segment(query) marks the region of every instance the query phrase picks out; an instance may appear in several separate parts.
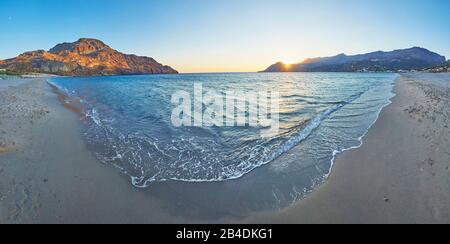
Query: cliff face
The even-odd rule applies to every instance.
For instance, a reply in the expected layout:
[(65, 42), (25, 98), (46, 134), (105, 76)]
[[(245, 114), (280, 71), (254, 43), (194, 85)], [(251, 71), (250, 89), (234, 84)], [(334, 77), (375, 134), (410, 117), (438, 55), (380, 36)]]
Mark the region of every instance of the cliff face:
[(105, 75), (149, 74), (174, 74), (179, 73), (171, 67), (160, 64), (152, 58), (123, 54), (113, 49), (99, 40), (83, 38), (73, 43), (62, 43), (47, 51), (42, 50), (29, 52), (20, 55), (16, 58), (0, 61), (0, 68), (19, 73), (35, 72), (38, 73), (46, 73), (59, 75), (82, 76)]
[(432, 67), (443, 64), (447, 60), (443, 56), (422, 48), (415, 47), (408, 49), (397, 50), (390, 52), (376, 52), (365, 54), (349, 56), (342, 54), (332, 57), (308, 59), (301, 63), (297, 64), (288, 65), (281, 63), (274, 64), (264, 71), (267, 72), (346, 72), (369, 71), (394, 71), (405, 70), (422, 69)]

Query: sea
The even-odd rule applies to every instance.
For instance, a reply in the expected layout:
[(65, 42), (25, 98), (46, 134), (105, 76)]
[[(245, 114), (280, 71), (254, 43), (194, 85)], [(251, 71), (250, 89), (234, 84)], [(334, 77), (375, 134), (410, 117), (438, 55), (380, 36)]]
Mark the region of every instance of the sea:
[[(81, 111), (81, 130), (87, 146), (99, 161), (116, 169), (129, 179), (133, 187), (149, 189), (167, 184), (186, 185), (193, 191), (202, 188), (211, 189), (202, 196), (203, 200), (216, 205), (215, 211), (229, 211), (238, 215), (256, 211), (283, 207), (298, 202), (327, 180), (332, 171), (335, 158), (344, 151), (360, 147), (369, 129), (376, 121), (383, 108), (390, 104), (390, 100), (394, 97), (393, 88), (397, 74), (384, 73), (219, 73), (215, 74), (192, 74), (90, 77), (56, 77), (49, 80), (64, 96), (64, 102), (78, 107), (77, 111)], [(221, 94), (231, 90), (253, 94), (269, 90), (278, 94), (276, 111), (270, 112), (278, 114), (279, 130), (269, 136), (262, 136), (264, 127), (246, 125), (240, 126), (176, 126), (172, 120), (172, 114), (177, 105), (173, 102), (173, 95), (181, 91), (194, 96), (194, 86), (201, 84), (204, 92), (211, 91)], [(235, 207), (225, 203), (229, 197), (237, 198), (239, 202)]]

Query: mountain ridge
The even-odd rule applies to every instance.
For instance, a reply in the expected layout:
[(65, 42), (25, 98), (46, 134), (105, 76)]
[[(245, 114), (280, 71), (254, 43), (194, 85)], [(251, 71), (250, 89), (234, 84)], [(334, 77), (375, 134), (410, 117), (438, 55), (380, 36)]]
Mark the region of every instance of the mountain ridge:
[(145, 74), (176, 74), (179, 72), (169, 66), (163, 65), (159, 63), (153, 58), (122, 53), (113, 49), (98, 39), (86, 38), (80, 38), (78, 41), (70, 43), (63, 43), (59, 44), (47, 51), (41, 50), (26, 52), (12, 59), (0, 60), (0, 69), (5, 69), (9, 71), (20, 73), (44, 73), (68, 76), (120, 75)]
[(393, 71), (423, 69), (440, 65), (446, 62), (446, 58), (445, 57), (421, 47), (415, 47), (407, 49), (400, 49), (388, 52), (379, 51), (363, 54), (351, 55), (341, 54), (329, 57), (310, 58), (298, 64), (286, 64), (279, 62), (270, 66), (262, 72), (350, 72), (373, 71)]

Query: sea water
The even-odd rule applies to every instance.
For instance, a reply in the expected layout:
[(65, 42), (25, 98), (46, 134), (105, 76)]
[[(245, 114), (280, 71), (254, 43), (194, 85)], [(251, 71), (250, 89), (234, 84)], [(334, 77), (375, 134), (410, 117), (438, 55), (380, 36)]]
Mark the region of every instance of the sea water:
[[(134, 186), (145, 188), (157, 183), (172, 181), (202, 183), (224, 182), (243, 179), (249, 174), (258, 175), (259, 172), (279, 178), (276, 185), (266, 178), (255, 184), (265, 186), (260, 194), (274, 199), (270, 202), (282, 204), (295, 201), (304, 196), (327, 178), (331, 172), (334, 159), (340, 152), (361, 146), (364, 136), (377, 119), (382, 109), (391, 102), (394, 81), (397, 75), (388, 73), (237, 73), (233, 74), (194, 74), (98, 77), (63, 77), (53, 78), (49, 81), (61, 89), (70, 101), (78, 100), (86, 120), (82, 120), (84, 136), (89, 148), (101, 162), (115, 167), (128, 176)], [(269, 137), (261, 137), (261, 128), (245, 126), (237, 127), (177, 127), (172, 124), (171, 117), (175, 105), (171, 102), (172, 95), (178, 91), (187, 91), (193, 93), (194, 84), (202, 84), (204, 90), (213, 90), (219, 93), (231, 90), (250, 92), (269, 90), (278, 92), (280, 131)]]

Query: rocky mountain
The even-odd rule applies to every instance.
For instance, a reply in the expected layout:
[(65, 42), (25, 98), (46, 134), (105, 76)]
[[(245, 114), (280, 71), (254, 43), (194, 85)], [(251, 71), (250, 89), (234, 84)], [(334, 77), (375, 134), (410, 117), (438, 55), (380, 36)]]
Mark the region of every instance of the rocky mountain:
[(308, 59), (301, 63), (297, 64), (285, 64), (280, 62), (273, 65), (266, 69), (264, 72), (347, 72), (370, 71), (389, 71), (412, 70), (418, 70), (433, 67), (445, 63), (446, 61), (445, 57), (423, 48), (415, 47), (414, 48), (391, 51), (392, 52), (383, 52), (381, 51), (365, 54), (349, 56), (342, 54), (331, 57)]
[(0, 69), (4, 69), (12, 72), (21, 73), (43, 73), (72, 76), (116, 75), (147, 74), (176, 74), (178, 72), (172, 68), (161, 64), (152, 58), (123, 54), (113, 49), (99, 40), (83, 38), (73, 43), (65, 43), (59, 44), (48, 51), (41, 50), (37, 51), (27, 52), (11, 59), (0, 61)]

